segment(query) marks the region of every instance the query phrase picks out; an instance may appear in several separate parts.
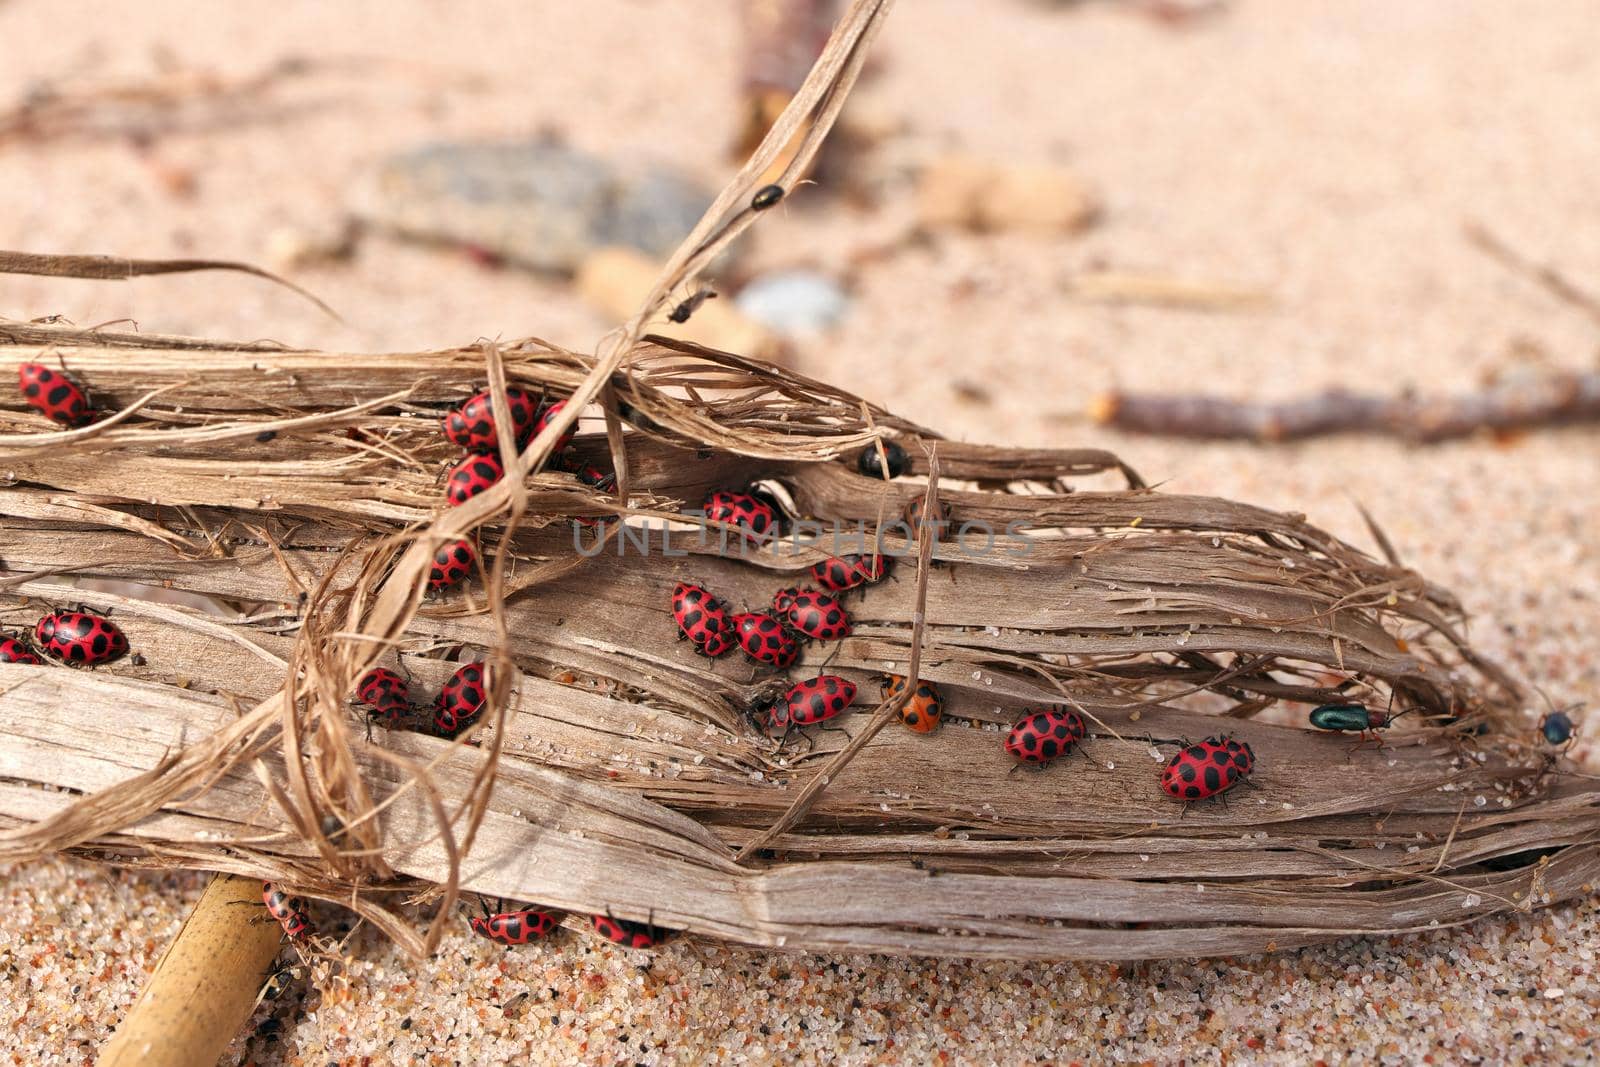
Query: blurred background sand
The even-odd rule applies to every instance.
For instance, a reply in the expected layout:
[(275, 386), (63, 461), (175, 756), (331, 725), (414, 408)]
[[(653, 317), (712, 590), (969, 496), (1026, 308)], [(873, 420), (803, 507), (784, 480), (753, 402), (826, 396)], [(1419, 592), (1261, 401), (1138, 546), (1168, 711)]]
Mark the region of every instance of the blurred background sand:
[[(1085, 402), (1108, 387), (1284, 398), (1327, 386), (1452, 391), (1546, 368), (1596, 369), (1597, 325), (1472, 246), (1462, 224), (1480, 220), (1524, 254), (1600, 291), (1596, 11), (1588, 0), (1509, 5), (1481, 0), (1233, 0), (1208, 17), (1173, 24), (1118, 3), (916, 0), (894, 11), (852, 108), (875, 142), (840, 161), (859, 188), (804, 187), (755, 230), (747, 270), (814, 269), (847, 291), (850, 309), (836, 328), (792, 339), (792, 363), (962, 439), (1111, 447), (1164, 487), (1294, 510), (1360, 544), (1369, 543), (1348, 487), (1353, 481), (1408, 563), (1463, 595), (1478, 644), (1564, 701), (1600, 701), (1600, 430), (1569, 430), (1421, 448), (1354, 437), (1272, 449), (1118, 437), (1084, 422)], [(1389, 942), (1356, 940), (1284, 957), (1129, 966), (968, 964), (771, 956), (680, 944), (637, 959), (573, 936), (510, 953), (458, 934), (420, 966), (361, 931), (347, 989), (282, 997), (229, 1055), (262, 1063), (552, 1061), (661, 1062), (838, 1054), (849, 1061), (1228, 1060), (1577, 1061), (1592, 1058), (1597, 916), (1587, 903)], [(665, 163), (717, 187), (738, 125), (739, 27), (732, 3), (590, 2), (114, 4), (84, 0), (0, 1), (0, 109), (37, 91), (192, 72), (242, 78), (292, 57), (320, 61), (239, 108), (172, 132), (0, 140), (0, 248), (272, 261), (289, 238), (336, 235), (358, 190), (387, 156), (433, 140), (556, 134), (598, 156)], [(190, 276), (115, 284), (9, 277), (0, 286), (0, 316), (62, 315), (84, 325), (131, 316), (143, 329), (362, 350), (412, 349), (531, 334), (586, 349), (614, 324), (563, 280), (492, 267), (479, 256), (372, 235), (346, 261), (292, 272), (345, 316), (335, 325), (289, 293), (237, 276)], [(202, 876), (126, 874), (65, 860), (10, 871), (0, 902), (0, 1040), (17, 1062), (82, 1061), (125, 1009), (203, 884)], [(1059, 165), (1097, 193), (1101, 215), (1079, 235), (938, 233), (909, 242), (918, 168), (954, 152), (991, 162)], [(1267, 293), (1265, 309), (1204, 311), (1084, 302), (1069, 291), (1082, 270), (1116, 270)]]

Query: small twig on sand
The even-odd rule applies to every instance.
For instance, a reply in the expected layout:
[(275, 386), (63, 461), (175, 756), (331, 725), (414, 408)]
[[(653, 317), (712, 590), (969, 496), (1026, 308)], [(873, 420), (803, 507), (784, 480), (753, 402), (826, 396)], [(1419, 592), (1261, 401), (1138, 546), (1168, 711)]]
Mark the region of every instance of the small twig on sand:
[(1431, 443), (1465, 437), (1483, 431), (1502, 433), (1533, 428), (1600, 422), (1600, 373), (1561, 373), (1535, 381), (1445, 397), (1394, 396), (1386, 397), (1335, 389), (1298, 400), (1276, 403), (1260, 403), (1203, 395), (1149, 394), (1114, 392), (1097, 397), (1089, 406), (1089, 416), (1097, 424), (1126, 432), (1190, 438), (1277, 443), (1342, 433), (1364, 433), (1390, 436), (1416, 443)]
[(1469, 221), (1463, 225), (1468, 240), (1512, 272), (1528, 276), (1548, 291), (1557, 299), (1582, 312), (1594, 322), (1600, 325), (1600, 298), (1578, 287), (1553, 267), (1534, 262), (1514, 250), (1479, 222)]

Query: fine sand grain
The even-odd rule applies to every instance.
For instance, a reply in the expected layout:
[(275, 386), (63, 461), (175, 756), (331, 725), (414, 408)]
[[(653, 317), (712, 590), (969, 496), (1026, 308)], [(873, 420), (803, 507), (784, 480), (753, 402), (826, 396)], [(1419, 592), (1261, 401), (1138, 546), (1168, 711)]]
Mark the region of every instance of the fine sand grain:
[[(1294, 510), (1365, 544), (1351, 482), (1407, 560), (1464, 596), (1479, 644), (1562, 700), (1600, 703), (1600, 431), (1575, 430), (1422, 449), (1356, 439), (1272, 449), (1113, 438), (1082, 422), (1084, 403), (1103, 388), (1218, 391), (1274, 399), (1341, 383), (1371, 389), (1466, 390), (1495, 375), (1596, 367), (1596, 325), (1474, 249), (1461, 228), (1471, 218), (1590, 289), (1600, 291), (1600, 138), (1594, 137), (1594, 6), (1586, 0), (1514, 5), (1482, 0), (1235, 0), (1221, 16), (1175, 30), (1113, 5), (913, 0), (891, 16), (863, 103), (906, 123), (897, 158), (963, 151), (988, 159), (1065, 163), (1102, 192), (1104, 220), (1082, 237), (938, 236), (929, 243), (891, 243), (910, 214), (911, 185), (886, 178), (884, 203), (852, 207), (805, 189), (758, 230), (755, 263), (853, 271), (853, 313), (833, 335), (800, 342), (797, 365), (958, 436), (999, 442), (1108, 445), (1164, 486)], [(971, 964), (756, 954), (703, 945), (671, 945), (652, 955), (624, 952), (576, 933), (510, 953), (460, 933), (420, 966), (360, 930), (347, 988), (280, 998), (229, 1056), (260, 1062), (763, 1062), (800, 1056), (859, 1062), (1176, 1061), (1586, 1062), (1595, 1058), (1597, 910), (1588, 902), (1391, 941), (1355, 939), (1287, 956), (1124, 966)], [(157, 136), (142, 148), (122, 137), (0, 144), (0, 248), (264, 260), (276, 231), (333, 232), (350, 191), (385, 155), (442, 137), (523, 136), (551, 127), (593, 152), (660, 159), (715, 183), (736, 121), (737, 28), (729, 8), (696, 4), (474, 2), (459, 4), (186, 3), (0, 2), (0, 103), (18, 100), (42, 79), (145, 78), (166, 67), (241, 76), (294, 55), (342, 62), (283, 84), (218, 127)], [(58, 312), (84, 325), (131, 316), (145, 329), (379, 350), (532, 334), (587, 347), (609, 326), (559, 282), (482, 269), (460, 254), (372, 239), (350, 265), (296, 274), (346, 316), (341, 327), (286, 292), (238, 277), (169, 278), (114, 284), (9, 277), (0, 314), (23, 318)], [(0, 901), (0, 1040), (15, 1062), (83, 1062), (127, 1007), (203, 884), (203, 876), (130, 874), (65, 860), (10, 871)], [(1073, 272), (1094, 267), (1270, 292), (1267, 311), (1212, 313), (1080, 303), (1066, 293)]]

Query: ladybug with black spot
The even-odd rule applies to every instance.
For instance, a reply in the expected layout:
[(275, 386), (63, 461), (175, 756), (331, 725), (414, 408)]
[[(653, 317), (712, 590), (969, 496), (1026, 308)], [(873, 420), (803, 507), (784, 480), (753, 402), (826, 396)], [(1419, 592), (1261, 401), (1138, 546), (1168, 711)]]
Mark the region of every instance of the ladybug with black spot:
[(734, 629), (724, 605), (702, 586), (688, 582), (680, 582), (675, 585), (672, 601), (672, 614), (680, 632), (680, 640), (689, 639), (698, 653), (714, 658), (730, 651), (736, 642)]
[(452, 588), (467, 578), (472, 571), (476, 553), (470, 541), (462, 538), (441, 546), (436, 552), (429, 572), (428, 587), (432, 592), (440, 592)]
[(795, 637), (769, 612), (735, 614), (730, 619), (734, 634), (742, 650), (754, 660), (782, 669), (792, 665), (799, 655), (800, 649)]
[[(591, 465), (585, 465), (575, 472), (579, 482), (602, 493), (611, 494), (617, 490), (617, 480), (615, 474)], [(578, 524), (585, 527), (592, 527), (606, 520), (607, 516), (587, 516), (574, 519)]]
[(853, 631), (847, 613), (832, 597), (820, 592), (807, 590), (795, 592), (792, 596), (786, 597), (787, 609), (783, 610), (783, 619), (791, 629), (812, 640), (827, 641), (841, 640)]
[(462, 665), (444, 685), (435, 703), (435, 727), (442, 736), (453, 737), (473, 723), (481, 713), (487, 699), (485, 684), (485, 665), (481, 660)]
[(843, 556), (831, 557), (814, 565), (810, 572), (812, 580), (828, 592), (841, 593), (866, 584), (879, 582), (889, 575), (889, 558), (880, 554), (848, 554)]
[(707, 520), (735, 525), (758, 536), (764, 536), (773, 531), (777, 524), (777, 513), (771, 504), (752, 494), (727, 490), (718, 490), (708, 496), (703, 505), (703, 512)]
[(1216, 736), (1186, 747), (1173, 755), (1161, 772), (1161, 786), (1168, 795), (1187, 802), (1203, 800), (1223, 793), (1245, 779), (1254, 770), (1254, 753), (1249, 745), (1226, 736)]
[[(537, 419), (534, 430), (534, 437), (542, 432), (566, 406), (567, 401), (559, 400), (542, 409)], [(575, 425), (563, 433), (556, 441), (551, 450), (552, 456), (566, 449), (575, 436)]]
[(1043, 769), (1056, 759), (1069, 753), (1074, 745), (1082, 741), (1087, 733), (1083, 719), (1076, 712), (1058, 705), (1051, 705), (1028, 710), (1012, 727), (1004, 743), (1005, 750), (1023, 765), (1032, 765)]
[[(930, 733), (938, 729), (942, 722), (942, 695), (933, 683), (919, 679), (918, 685), (902, 706), (900, 712), (901, 722), (913, 731), (920, 733)], [(888, 674), (882, 680), (882, 692), (885, 699), (897, 697), (905, 690), (907, 679), (903, 676)]]
[(491, 914), (486, 903), (480, 899), (484, 915), (472, 917), (468, 923), (475, 934), (507, 947), (524, 944), (546, 937), (559, 926), (559, 913), (550, 910), (533, 908), (504, 911), (502, 903), (498, 905), (502, 910)]
[(34, 633), (37, 648), (47, 654), (71, 665), (96, 665), (113, 661), (130, 651), (127, 638), (116, 625), (104, 617), (77, 610), (61, 610), (46, 615), (37, 621)]
[[(468, 451), (484, 453), (497, 452), (499, 448), (491, 392), (486, 389), (446, 414), (441, 421), (443, 435), (453, 444)], [(513, 422), (513, 437), (519, 452), (532, 437), (538, 406), (533, 396), (518, 387), (507, 387), (506, 392), (507, 405)]]
[[(937, 542), (944, 538), (952, 521), (950, 511), (942, 501), (935, 499), (926, 519), (926, 524), (931, 526), (933, 540)], [(920, 539), (924, 518), (925, 497), (919, 495), (910, 501), (904, 513), (905, 520), (911, 530), (912, 540)]]
[(269, 913), (282, 927), (286, 936), (294, 942), (306, 937), (312, 929), (304, 900), (278, 889), (270, 882), (263, 882), (263, 901)]
[(359, 682), (357, 688), (357, 701), (381, 713), (390, 714), (396, 706), (402, 707), (409, 701), (409, 688), (407, 682), (398, 674), (386, 668), (379, 667), (368, 671)]
[(493, 487), (504, 475), (503, 463), (495, 453), (469, 455), (449, 471), (446, 480), (446, 499), (449, 506), (460, 506), (479, 494)]
[(802, 591), (797, 587), (787, 587), (778, 591), (774, 596), (773, 606), (774, 610), (780, 618), (784, 618), (795, 598)]
[(13, 637), (2, 637), (0, 641), (0, 662), (31, 665), (38, 665), (43, 662), (24, 642)]
[(775, 727), (794, 728), (818, 724), (839, 715), (853, 702), (857, 691), (855, 683), (837, 675), (819, 675), (792, 685), (771, 711), (771, 725)]
[(659, 933), (652, 924), (626, 921), (605, 915), (592, 915), (592, 924), (595, 931), (606, 939), (628, 948), (639, 949), (647, 949), (655, 947), (660, 940)]
[(70, 428), (80, 428), (94, 421), (96, 414), (90, 403), (87, 391), (63, 371), (54, 370), (40, 363), (23, 363), (18, 368), (19, 386), (24, 402), (53, 421)]

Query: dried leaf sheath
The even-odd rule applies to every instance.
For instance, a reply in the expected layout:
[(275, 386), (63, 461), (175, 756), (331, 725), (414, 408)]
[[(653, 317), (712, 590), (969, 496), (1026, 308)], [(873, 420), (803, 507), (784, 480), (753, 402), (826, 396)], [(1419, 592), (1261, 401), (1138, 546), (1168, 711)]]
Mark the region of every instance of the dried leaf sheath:
[[(1106, 958), (1260, 950), (1350, 933), (1421, 928), (1580, 891), (1596, 875), (1594, 795), (1512, 740), (1520, 693), (1464, 658), (1449, 594), (1302, 521), (1224, 501), (1131, 489), (1046, 494), (1051, 481), (1102, 486), (1125, 470), (1113, 455), (941, 445), (941, 494), (959, 518), (1060, 526), (1024, 559), (959, 555), (930, 575), (922, 674), (946, 688), (949, 722), (932, 738), (889, 728), (875, 738), (819, 797), (807, 817), (746, 870), (732, 854), (771, 825), (838, 743), (825, 733), (813, 754), (782, 758), (741, 719), (759, 687), (745, 666), (700, 661), (675, 640), (665, 592), (679, 575), (695, 575), (736, 603), (757, 604), (819, 556), (775, 544), (743, 560), (719, 558), (713, 536), (685, 556), (579, 558), (564, 515), (592, 513), (604, 500), (553, 471), (527, 479), (527, 519), (505, 546), (505, 649), (523, 672), (507, 705), (493, 794), (456, 879), (462, 889), (641, 918), (761, 945), (971, 955)], [(18, 481), (0, 494), (7, 606), (78, 599), (117, 606), (121, 625), (150, 662), (96, 671), (0, 667), (5, 734), (0, 855), (22, 858), (62, 846), (124, 862), (177, 863), (270, 875), (349, 904), (422, 951), (402, 902), (452, 877), (439, 818), (457, 816), (485, 755), (378, 730), (370, 747), (343, 701), (365, 603), (401, 579), (390, 568), (406, 523), (427, 520), (447, 451), (428, 408), (481, 382), (481, 351), (365, 360), (249, 352), (261, 372), (219, 351), (218, 372), (276, 382), (276, 359), (293, 358), (298, 383), (256, 409), (194, 372), (193, 350), (61, 348), (110, 393), (157, 381), (177, 386), (125, 427), (61, 450), (0, 447)], [(709, 489), (769, 474), (820, 520), (894, 517), (920, 487), (914, 478), (884, 486), (827, 457), (849, 455), (867, 433), (856, 400), (777, 371), (658, 348), (640, 350), (648, 384), (616, 378), (619, 391), (652, 428), (625, 435), (637, 497), (657, 515), (697, 503)], [(1300, 719), (1349, 677), (1440, 711), (1470, 713), (1494, 731), (1469, 746), (1436, 727), (1350, 754), (1351, 741), (1214, 713), (1255, 698)], [(1157, 790), (1157, 763), (1144, 740), (1237, 731), (1261, 757), (1260, 791), (1237, 791), (1228, 807), (1181, 809)], [(999, 735), (981, 725), (1064, 690), (1105, 723), (1087, 745), (1045, 774), (1009, 774)], [(875, 694), (874, 677), (908, 659), (914, 582), (884, 583), (851, 604), (857, 628), (831, 666)], [(376, 648), (497, 644), (494, 618), (459, 599), (424, 603), (406, 627)], [(144, 582), (252, 604), (253, 622), (53, 587), (33, 573)], [(534, 342), (502, 352), (510, 381), (570, 389), (588, 361)], [(291, 722), (305, 788), (288, 788), (277, 691), (299, 662)], [(1215, 684), (1234, 696), (1161, 705), (1230, 668), (1261, 662)], [(437, 686), (454, 668), (420, 653), (403, 656), (421, 687)], [(229, 429), (327, 415), (260, 444)], [(1567, 846), (1508, 872), (1478, 865), (1531, 850)], [(244, 708), (240, 740), (192, 750)], [(373, 412), (335, 416), (340, 409), (411, 389), (410, 398)], [(676, 398), (675, 381), (715, 380), (702, 404)], [(357, 826), (338, 841), (318, 840), (323, 814)], [(603, 436), (585, 424), (579, 447), (604, 462)], [(0, 415), (16, 433), (42, 428), (18, 410)], [(5, 350), (0, 375), (32, 355), (25, 345)], [(263, 787), (262, 775), (295, 807), (292, 820)], [(874, 411), (876, 425), (927, 433)], [(481, 530), (486, 546), (500, 543), (497, 521)]]

